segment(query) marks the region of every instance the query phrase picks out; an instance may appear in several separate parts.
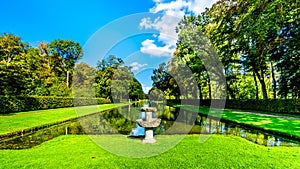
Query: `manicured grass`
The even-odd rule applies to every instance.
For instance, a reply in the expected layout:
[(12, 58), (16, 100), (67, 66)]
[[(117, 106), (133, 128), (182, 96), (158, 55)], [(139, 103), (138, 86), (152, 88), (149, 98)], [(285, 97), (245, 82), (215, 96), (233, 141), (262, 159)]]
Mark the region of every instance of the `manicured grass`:
[[(70, 135), (66, 136), (61, 136), (31, 149), (19, 150), (0, 150), (0, 168), (6, 169), (25, 168), (86, 168), (90, 169), (107, 168), (280, 168), (300, 168), (300, 148), (292, 147), (278, 147), (270, 148), (256, 145), (243, 139), (238, 137), (218, 135), (212, 135), (203, 143), (199, 143), (199, 136), (195, 135), (191, 136), (187, 136), (179, 143), (168, 151), (148, 158), (132, 158), (119, 156), (103, 149), (96, 144), (86, 135)], [(129, 149), (126, 145), (136, 145), (136, 150), (129, 153), (141, 154), (145, 152), (157, 151), (166, 146), (168, 142), (173, 142), (178, 139), (179, 135), (167, 136), (157, 136), (158, 143), (151, 145), (143, 145), (140, 140), (129, 139), (125, 136), (119, 135), (111, 136), (104, 135), (96, 137), (100, 140), (104, 141), (101, 145), (109, 143), (117, 145), (117, 147), (124, 150), (124, 154)]]
[(118, 104), (107, 104), (91, 106), (72, 107), (66, 108), (49, 109), (45, 110), (39, 110), (24, 112), (13, 113), (7, 114), (0, 114), (0, 135), (9, 133), (19, 131), (26, 129), (44, 125), (58, 122), (63, 121), (85, 115), (117, 107), (128, 105), (128, 103), (120, 103)]
[(242, 111), (226, 109), (222, 112), (221, 110), (215, 109), (210, 110), (208, 107), (200, 107), (198, 110), (196, 106), (184, 105), (173, 105), (173, 106), (182, 108), (184, 109), (202, 113), (203, 114), (217, 117), (239, 123), (245, 124), (263, 129), (281, 133), (299, 138), (300, 138), (300, 120), (295, 120), (286, 118), (268, 117), (252, 114), (246, 114)]

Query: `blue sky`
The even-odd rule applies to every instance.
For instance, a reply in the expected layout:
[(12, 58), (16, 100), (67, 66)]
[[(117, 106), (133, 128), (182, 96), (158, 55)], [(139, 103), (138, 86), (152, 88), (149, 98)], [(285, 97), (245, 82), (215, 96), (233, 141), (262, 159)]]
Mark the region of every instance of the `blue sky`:
[(155, 68), (161, 63), (166, 61), (171, 58), (174, 51), (177, 38), (175, 31), (175, 26), (184, 14), (198, 14), (204, 11), (204, 7), (210, 7), (215, 0), (145, 0), (116, 0), (112, 1), (96, 0), (82, 1), (84, 0), (47, 0), (43, 1), (33, 0), (17, 0), (13, 1), (1, 1), (0, 12), (1, 19), (0, 26), (0, 33), (12, 33), (21, 37), (23, 41), (27, 42), (33, 46), (37, 46), (38, 42), (50, 42), (56, 39), (69, 39), (80, 43), (84, 48), (84, 55), (81, 61), (88, 62), (91, 66), (95, 66), (97, 61), (111, 54), (123, 59), (126, 65), (131, 65), (135, 74), (137, 79), (142, 83), (145, 92), (150, 89), (152, 84), (151, 77), (153, 68)]

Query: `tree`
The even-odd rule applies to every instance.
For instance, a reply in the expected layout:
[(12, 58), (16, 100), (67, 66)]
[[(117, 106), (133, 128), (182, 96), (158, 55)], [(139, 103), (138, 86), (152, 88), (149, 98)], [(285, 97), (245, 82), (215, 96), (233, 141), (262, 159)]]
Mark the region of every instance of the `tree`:
[[(269, 99), (268, 82), (268, 78), (271, 74), (273, 87), (273, 98), (276, 98), (278, 80), (276, 76), (276, 70), (281, 73), (279, 84), (280, 93), (286, 96), (289, 93), (299, 93), (299, 88), (294, 85), (298, 82), (294, 77), (298, 77), (299, 66), (293, 66), (294, 62), (299, 60), (299, 51), (295, 45), (299, 45), (299, 18), (297, 11), (300, 3), (292, 0), (288, 1), (276, 0), (272, 1), (258, 0), (221, 0), (205, 11), (202, 16), (206, 34), (214, 45), (225, 64), (225, 71), (228, 77), (226, 66), (226, 60), (233, 64), (235, 59), (229, 59), (232, 57), (240, 60), (244, 67), (246, 73), (252, 74), (257, 88), (256, 78), (260, 84), (262, 94), (264, 99)], [(255, 96), (258, 97), (258, 92)]]
[[(187, 16), (182, 19), (179, 23), (177, 29), (179, 33), (179, 38), (177, 44), (177, 50), (175, 53), (175, 58), (178, 57), (182, 59), (187, 64), (189, 68), (193, 73), (198, 82), (198, 84), (200, 95), (200, 99), (202, 99), (203, 91), (203, 79), (207, 80), (206, 83), (208, 87), (209, 93), (209, 98), (224, 98), (225, 78), (223, 72), (223, 67), (217, 54), (212, 44), (203, 32), (203, 26), (201, 18), (192, 16)], [(212, 90), (212, 85), (216, 87)], [(214, 93), (214, 95), (211, 94)]]
[(109, 56), (109, 57), (98, 62), (96, 74), (95, 79), (95, 88), (97, 97), (109, 98), (117, 102), (122, 99), (131, 99), (136, 100), (142, 98), (143, 94), (142, 85), (134, 78), (134, 74), (131, 72), (131, 68), (123, 65), (123, 60), (113, 55)]
[(164, 92), (166, 96), (170, 99), (172, 98), (179, 99), (180, 99), (181, 94), (180, 92), (180, 88), (175, 76), (178, 71), (177, 67), (173, 67), (172, 69), (172, 62), (169, 62), (169, 64), (164, 63), (160, 64), (158, 69), (154, 69), (151, 78), (153, 82), (153, 87), (158, 89)]
[(59, 56), (62, 60), (61, 64), (64, 69), (63, 68), (63, 72), (66, 76), (66, 81), (67, 87), (69, 87), (72, 80), (72, 69), (74, 68), (76, 61), (80, 59), (81, 58), (83, 54), (82, 52), (82, 48), (79, 43), (75, 42), (71, 40), (65, 40), (57, 39), (59, 40), (55, 40), (49, 44), (49, 53), (55, 56)]
[(21, 38), (12, 34), (3, 34), (0, 38), (0, 83), (1, 81), (0, 88), (0, 94), (3, 95), (18, 95), (23, 94), (27, 87), (27, 78), (29, 78), (27, 65), (25, 63), (25, 56), (26, 52), (29, 47), (29, 45), (21, 41)]
[(130, 83), (128, 93), (129, 91), (129, 98), (132, 100), (136, 100), (143, 99), (144, 92), (143, 91), (142, 86), (139, 81), (135, 78), (133, 78)]
[(95, 97), (95, 94), (93, 89), (94, 87), (96, 72), (97, 71), (95, 68), (91, 67), (86, 63), (85, 62), (81, 62), (81, 63), (75, 65), (73, 79), (72, 86), (73, 92), (73, 96), (76, 97)]
[(95, 83), (96, 97), (108, 98), (112, 99), (111, 88), (112, 81), (114, 74), (119, 66), (123, 63), (122, 59), (118, 58), (115, 56), (111, 55), (106, 59), (104, 59), (98, 62), (97, 65), (97, 70), (95, 78)]

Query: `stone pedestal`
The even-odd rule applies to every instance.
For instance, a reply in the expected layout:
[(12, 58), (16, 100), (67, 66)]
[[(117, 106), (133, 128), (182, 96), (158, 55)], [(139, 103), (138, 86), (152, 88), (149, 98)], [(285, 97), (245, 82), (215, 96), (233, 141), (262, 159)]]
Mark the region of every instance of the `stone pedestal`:
[(142, 108), (141, 111), (145, 111), (146, 113), (146, 118), (145, 120), (141, 119), (138, 119), (137, 121), (140, 126), (145, 127), (145, 138), (143, 139), (143, 143), (151, 143), (151, 144), (156, 142), (156, 141), (153, 136), (153, 128), (159, 126), (161, 122), (161, 119), (157, 118), (152, 118), (152, 113), (156, 111), (156, 108), (150, 107), (146, 107), (148, 108)]
[(150, 143), (151, 144), (156, 142), (156, 141), (153, 136), (153, 128), (145, 128), (145, 138), (143, 139), (143, 143)]

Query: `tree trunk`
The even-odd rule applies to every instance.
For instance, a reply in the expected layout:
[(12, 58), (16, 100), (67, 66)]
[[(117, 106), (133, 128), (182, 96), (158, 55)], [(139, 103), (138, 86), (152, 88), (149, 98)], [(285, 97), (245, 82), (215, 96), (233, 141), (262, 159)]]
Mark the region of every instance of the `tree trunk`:
[(208, 78), (208, 83), (209, 95), (209, 99), (212, 99), (211, 89), (211, 85), (210, 81), (211, 83), (210, 78)]
[(271, 71), (273, 83), (273, 99), (276, 99), (276, 92), (277, 84), (275, 76), (274, 68), (273, 63), (273, 61), (271, 61)]
[(261, 87), (263, 94), (263, 99), (268, 99), (268, 97), (265, 83), (264, 79), (264, 75), (263, 70), (261, 70), (261, 74), (260, 75), (257, 71), (256, 74), (257, 76), (261, 85)]
[(199, 84), (199, 93), (200, 101), (203, 100), (203, 97), (201, 84)]
[(69, 89), (69, 71), (67, 71), (67, 86)]
[(268, 96), (265, 82), (264, 78), (264, 74), (262, 73), (260, 82), (262, 86), (260, 87), (262, 87), (263, 97), (264, 99), (268, 99)]
[(254, 72), (253, 71), (253, 76), (255, 84), (256, 91), (255, 95), (256, 93), (256, 100), (260, 99), (259, 98), (259, 96), (258, 85), (257, 80)]

